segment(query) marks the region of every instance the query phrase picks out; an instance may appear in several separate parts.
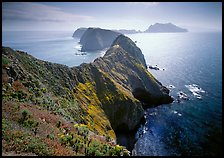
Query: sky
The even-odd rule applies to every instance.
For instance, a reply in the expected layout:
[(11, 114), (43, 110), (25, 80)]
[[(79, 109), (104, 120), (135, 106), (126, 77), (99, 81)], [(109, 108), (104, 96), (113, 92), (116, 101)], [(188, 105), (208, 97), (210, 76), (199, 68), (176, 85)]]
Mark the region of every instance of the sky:
[(73, 31), (81, 27), (98, 27), (106, 29), (132, 29), (144, 31), (151, 25), (158, 23), (168, 23), (170, 22), (180, 27), (185, 28), (192, 32), (203, 31), (222, 31), (222, 2), (2, 2), (2, 27), (3, 31)]

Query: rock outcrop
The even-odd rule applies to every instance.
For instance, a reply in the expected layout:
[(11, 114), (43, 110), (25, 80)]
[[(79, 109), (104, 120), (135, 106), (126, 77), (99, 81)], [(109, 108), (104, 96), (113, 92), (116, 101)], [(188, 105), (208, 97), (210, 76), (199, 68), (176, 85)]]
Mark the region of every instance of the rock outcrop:
[(177, 32), (188, 32), (188, 30), (183, 28), (181, 28), (171, 23), (163, 23), (165, 24), (159, 23), (155, 23), (154, 25), (150, 25), (148, 29), (144, 31), (146, 32), (144, 33), (162, 33)]
[(121, 46), (127, 53), (128, 51), (129, 55), (136, 59), (144, 66), (145, 66), (146, 69), (147, 67), (144, 56), (141, 51), (131, 39), (123, 35), (120, 35), (119, 38), (116, 39), (112, 44), (112, 46), (116, 46), (114, 45)]
[(87, 29), (88, 28), (79, 28), (74, 32), (72, 37), (77, 38), (81, 38), (84, 33)]
[(82, 36), (80, 40), (80, 44), (82, 44), (81, 52), (82, 51), (93, 51), (100, 50), (105, 48), (110, 47), (110, 46), (117, 36), (121, 34), (120, 33), (109, 30), (107, 30), (99, 28), (88, 28)]

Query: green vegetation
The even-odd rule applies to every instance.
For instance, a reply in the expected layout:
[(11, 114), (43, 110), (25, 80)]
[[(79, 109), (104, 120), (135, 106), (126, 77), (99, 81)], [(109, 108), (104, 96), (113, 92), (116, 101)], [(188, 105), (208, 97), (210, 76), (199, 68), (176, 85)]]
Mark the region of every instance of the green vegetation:
[(38, 126), (39, 124), (39, 122), (33, 119), (31, 114), (29, 110), (25, 109), (21, 112), (22, 115), (20, 120), (19, 121), (22, 125), (23, 127), (30, 128), (34, 128)]
[(27, 152), (31, 152), (36, 154), (40, 156), (47, 156), (52, 155), (51, 149), (45, 144), (41, 138), (32, 136), (32, 135), (18, 131), (7, 131), (3, 136), (3, 148), (7, 149), (7, 151)]
[(10, 62), (11, 61), (7, 58), (3, 56), (2, 57), (2, 65), (8, 65)]
[[(109, 121), (102, 108), (99, 106), (101, 103), (98, 97), (96, 90), (96, 83), (94, 82), (86, 82), (85, 84), (79, 83), (77, 87), (76, 88), (76, 96), (78, 100), (81, 100), (80, 104), (88, 105), (87, 106), (87, 113), (83, 115), (83, 120), (87, 120), (87, 125), (90, 130), (95, 132), (102, 136), (108, 134), (113, 138), (115, 139), (115, 134), (116, 133), (110, 131), (112, 129)], [(107, 128), (105, 127), (109, 127), (109, 129)], [(108, 133), (109, 131), (111, 132), (109, 133)]]
[[(123, 117), (126, 112), (127, 103), (135, 105), (136, 100), (130, 91), (119, 82), (117, 80), (124, 82), (128, 79), (125, 74), (127, 65), (117, 62), (111, 73), (107, 73), (103, 68), (101, 69), (94, 65), (88, 64), (84, 65), (79, 68), (69, 68), (63, 65), (46, 62), (36, 59), (26, 53), (19, 51), (15, 52), (7, 48), (3, 48), (3, 63), (8, 64), (11, 62), (15, 63), (14, 67), (8, 65), (3, 67), (2, 98), (4, 104), (3, 113), (3, 141), (4, 151), (32, 152), (38, 155), (77, 155), (100, 156), (114, 156), (129, 155), (128, 151), (123, 147), (112, 143), (116, 138), (112, 125), (116, 120), (110, 122), (109, 119), (114, 115), (118, 121)], [(31, 138), (33, 145), (25, 143)], [(120, 106), (120, 110), (113, 110)], [(10, 54), (10, 60), (6, 57)], [(13, 131), (10, 130), (11, 124)], [(108, 66), (105, 62), (104, 66)], [(119, 71), (124, 72), (120, 74)]]

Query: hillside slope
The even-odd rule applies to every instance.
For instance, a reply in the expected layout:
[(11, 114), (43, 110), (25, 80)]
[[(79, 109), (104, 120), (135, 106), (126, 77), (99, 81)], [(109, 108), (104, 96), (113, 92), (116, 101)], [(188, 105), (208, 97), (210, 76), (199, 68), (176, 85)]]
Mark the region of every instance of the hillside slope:
[[(4, 47), (2, 49), (2, 88), (3, 110), (2, 114), (3, 132), (3, 147), (4, 151), (14, 151), (31, 152), (37, 155), (93, 155), (118, 155), (127, 154), (127, 150), (123, 147), (116, 145), (116, 133), (120, 131), (130, 132), (136, 129), (142, 120), (144, 111), (142, 104), (146, 105), (168, 103), (172, 102), (172, 98), (168, 95), (169, 91), (158, 82), (146, 69), (144, 64), (142, 64), (142, 55), (139, 51), (134, 53), (125, 48), (130, 43), (130, 50), (136, 50), (136, 45), (132, 45), (130, 39), (121, 34), (103, 57), (96, 59), (93, 63), (83, 64), (77, 67), (70, 68), (64, 65), (39, 60), (24, 52), (14, 50)], [(23, 142), (29, 139), (33, 139), (36, 146), (30, 146), (31, 144)], [(23, 141), (19, 143), (14, 140), (21, 139), (21, 137)], [(120, 43), (117, 41), (127, 41)]]

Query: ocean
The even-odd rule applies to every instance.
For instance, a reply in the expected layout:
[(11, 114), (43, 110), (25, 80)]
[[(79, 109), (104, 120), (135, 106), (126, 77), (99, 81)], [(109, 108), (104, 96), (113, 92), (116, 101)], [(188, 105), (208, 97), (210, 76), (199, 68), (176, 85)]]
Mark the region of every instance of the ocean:
[(81, 47), (79, 43), (79, 39), (75, 38), (72, 37), (73, 33), (74, 32), (64, 31), (59, 32), (57, 31), (4, 31), (6, 32), (2, 32), (2, 45), (4, 46), (8, 46), (12, 48), (17, 50), (21, 50), (27, 52), (37, 58), (43, 60), (66, 65), (70, 67), (79, 65), (82, 63), (87, 63), (91, 62), (98, 57), (99, 57), (103, 56), (106, 50), (101, 50), (99, 51), (89, 52), (83, 55), (81, 51), (80, 53)]
[[(160, 82), (170, 90), (170, 94), (174, 99), (174, 103), (161, 105), (153, 108), (150, 108), (145, 111), (146, 121), (145, 125), (142, 125), (136, 135), (138, 139), (132, 152), (132, 155), (153, 156), (192, 155), (222, 155), (222, 32), (205, 32), (197, 33), (189, 32), (187, 33), (145, 33), (131, 34), (125, 35), (131, 38), (142, 51), (148, 65), (159, 67), (160, 70), (148, 69)], [(25, 51), (37, 58), (56, 63), (64, 64), (70, 67), (79, 65), (84, 62), (88, 63), (99, 57), (103, 56), (106, 50), (91, 52), (85, 52), (83, 55), (80, 51), (79, 39), (75, 39), (71, 37), (74, 32), (27, 32), (18, 31), (14, 32), (3, 32), (2, 41), (2, 46), (8, 46), (14, 49)]]

